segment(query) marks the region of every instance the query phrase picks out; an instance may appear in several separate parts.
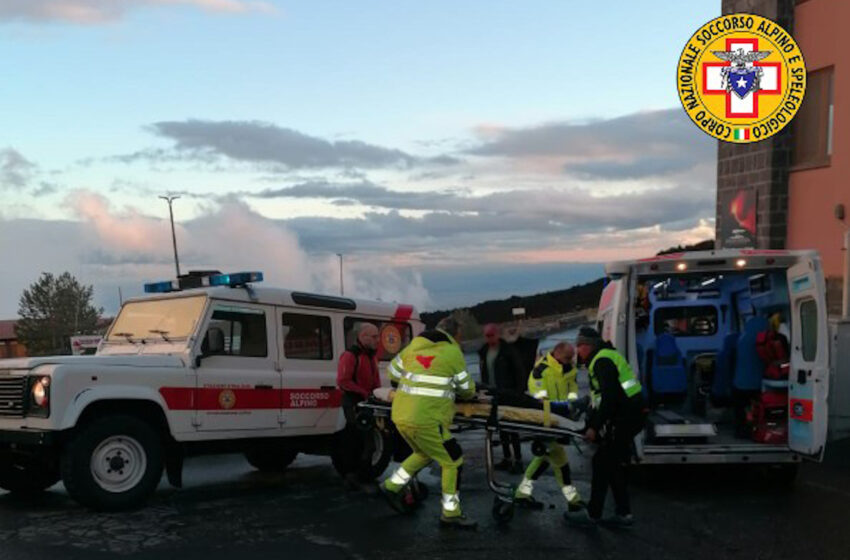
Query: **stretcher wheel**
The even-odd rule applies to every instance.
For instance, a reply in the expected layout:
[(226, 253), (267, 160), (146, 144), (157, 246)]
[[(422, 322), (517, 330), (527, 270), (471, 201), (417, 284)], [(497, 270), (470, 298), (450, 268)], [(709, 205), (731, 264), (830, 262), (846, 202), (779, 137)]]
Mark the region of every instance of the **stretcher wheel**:
[(548, 449), (546, 443), (539, 439), (535, 439), (532, 444), (531, 449), (533, 455), (537, 457), (541, 457), (547, 454)]
[(414, 478), (412, 482), (410, 487), (411, 493), (415, 499), (416, 505), (420, 504), (428, 498), (430, 492), (427, 486), (426, 486)]
[(492, 515), (495, 521), (499, 524), (505, 524), (510, 522), (514, 515), (514, 504), (512, 500), (499, 496), (495, 496), (492, 511)]

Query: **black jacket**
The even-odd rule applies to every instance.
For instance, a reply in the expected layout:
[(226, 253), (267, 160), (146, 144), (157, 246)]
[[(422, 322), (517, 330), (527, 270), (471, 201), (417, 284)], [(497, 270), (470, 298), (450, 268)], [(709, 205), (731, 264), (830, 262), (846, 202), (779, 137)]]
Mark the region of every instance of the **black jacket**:
[[(606, 358), (600, 358), (594, 366), (594, 373), (599, 385), (601, 396), (601, 406), (590, 413), (587, 425), (597, 431), (605, 425), (621, 425), (630, 432), (633, 428), (636, 434), (643, 426), (645, 411), (645, 405), (642, 392), (630, 398), (626, 394), (619, 381), (619, 372), (614, 362)], [(600, 349), (614, 349), (609, 343), (604, 343)]]
[(524, 393), (527, 389), (528, 377), (529, 373), (524, 368), (519, 354), (515, 348), (504, 340), (500, 339), (498, 354), (494, 362), (494, 372), (488, 371), (487, 362), (488, 345), (484, 345), (479, 351), (481, 380), (484, 385), (493, 385), (501, 390)]

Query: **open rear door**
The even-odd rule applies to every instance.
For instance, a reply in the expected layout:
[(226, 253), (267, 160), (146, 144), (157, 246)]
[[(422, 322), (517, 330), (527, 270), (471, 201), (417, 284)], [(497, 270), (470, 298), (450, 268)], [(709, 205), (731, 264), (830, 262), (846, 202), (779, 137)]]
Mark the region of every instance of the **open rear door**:
[(828, 414), (827, 401), (829, 378), (829, 351), (824, 279), (819, 260), (815, 257), (803, 257), (800, 262), (789, 269), (787, 274), (791, 306), (791, 356), (789, 380), (789, 447), (794, 451), (818, 460), (822, 458), (825, 446)]

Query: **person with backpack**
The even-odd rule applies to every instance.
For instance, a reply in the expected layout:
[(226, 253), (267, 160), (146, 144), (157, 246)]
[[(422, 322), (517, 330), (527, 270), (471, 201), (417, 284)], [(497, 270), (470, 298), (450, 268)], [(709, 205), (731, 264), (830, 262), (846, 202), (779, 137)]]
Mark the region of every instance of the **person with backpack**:
[(337, 375), (337, 385), (343, 393), (342, 405), (346, 421), (345, 435), (343, 442), (347, 449), (345, 455), (348, 459), (344, 476), (348, 485), (354, 489), (358, 488), (362, 477), (362, 465), (367, 464), (372, 453), (371, 439), (363, 436), (356, 423), (357, 404), (369, 398), (374, 390), (381, 386), (378, 364), (377, 351), (379, 340), (379, 331), (374, 324), (366, 322), (354, 324), (355, 343), (340, 357)]

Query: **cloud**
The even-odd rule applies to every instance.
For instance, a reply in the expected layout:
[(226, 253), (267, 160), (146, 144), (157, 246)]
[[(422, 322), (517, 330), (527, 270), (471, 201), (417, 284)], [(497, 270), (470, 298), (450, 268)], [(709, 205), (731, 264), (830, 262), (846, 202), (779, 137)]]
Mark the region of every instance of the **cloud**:
[(211, 12), (236, 14), (234, 13), (258, 12), (271, 13), (275, 11), (274, 7), (270, 2), (246, 0), (4, 0), (0, 5), (0, 21), (55, 22), (90, 25), (112, 22), (120, 19), (133, 9), (158, 6), (188, 6)]
[[(38, 266), (55, 266), (73, 262), (74, 271), (82, 265), (88, 278), (96, 283), (129, 283), (140, 287), (144, 281), (173, 277), (173, 260), (171, 234), (167, 221), (145, 215), (135, 208), (114, 208), (105, 197), (86, 191), (76, 191), (67, 198), (66, 203), (76, 220), (69, 222), (51, 222), (44, 235), (34, 233), (25, 243), (31, 247), (24, 258), (15, 259), (22, 269), (34, 269), (31, 274), (37, 275)], [(302, 247), (296, 234), (285, 225), (262, 217), (242, 202), (230, 201), (192, 220), (175, 225), (182, 269), (264, 270), (269, 285), (336, 294), (338, 288), (338, 260), (331, 252), (318, 256), (308, 254)], [(345, 266), (346, 293), (361, 298), (405, 301), (420, 306), (428, 304), (428, 294), (417, 274), (374, 267), (370, 262), (360, 263), (356, 260)], [(61, 258), (56, 253), (56, 239), (61, 239)], [(0, 232), (11, 223), (0, 220)], [(1, 255), (8, 248), (0, 247), (0, 256), (11, 259), (12, 255)]]
[(253, 121), (225, 121), (188, 120), (158, 122), (149, 127), (154, 134), (174, 142), (173, 149), (146, 149), (127, 155), (113, 156), (112, 160), (127, 163), (143, 160), (158, 162), (167, 161), (199, 161), (210, 163), (223, 156), (233, 161), (277, 166), (285, 170), (330, 168), (391, 169), (402, 169), (425, 165), (448, 166), (459, 163), (459, 159), (446, 155), (431, 157), (418, 157), (397, 149), (382, 147), (358, 140), (339, 140), (331, 141), (269, 123)]
[(697, 130), (679, 108), (638, 113), (616, 118), (583, 122), (560, 122), (522, 128), (507, 128), (495, 126), (478, 127), (477, 133), (482, 141), (478, 146), (467, 149), (465, 153), (486, 158), (498, 157), (516, 161), (537, 162), (537, 166), (592, 179), (638, 179), (684, 172), (700, 164), (714, 160), (717, 143)]
[(22, 190), (29, 185), (29, 183), (37, 171), (37, 166), (28, 160), (19, 152), (8, 146), (7, 148), (0, 150), (0, 190), (4, 189), (9, 190)]
[[(517, 189), (479, 195), (461, 189), (421, 192), (392, 190), (369, 182), (338, 184), (321, 181), (311, 181), (288, 187), (264, 190), (247, 196), (261, 198), (310, 198), (327, 199), (337, 204), (350, 205), (355, 203), (370, 207), (394, 210), (390, 213), (369, 212), (364, 219), (387, 227), (383, 237), (396, 239), (406, 235), (441, 237), (467, 232), (558, 231), (571, 233), (612, 229), (631, 229), (697, 218), (710, 214), (715, 199), (711, 189), (680, 185), (599, 196), (587, 189), (577, 188)], [(416, 218), (404, 217), (398, 210), (424, 211), (426, 215)], [(324, 217), (314, 223), (323, 223)], [(355, 224), (356, 220), (346, 222)]]

